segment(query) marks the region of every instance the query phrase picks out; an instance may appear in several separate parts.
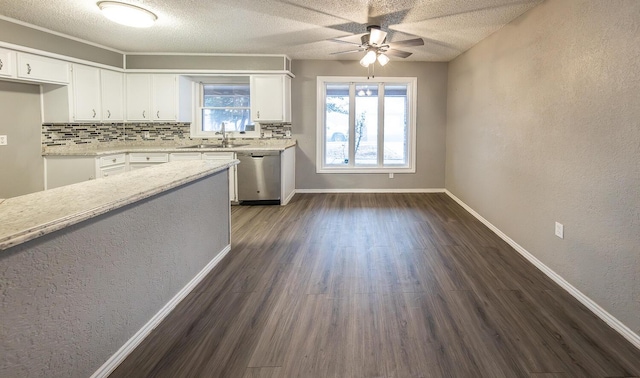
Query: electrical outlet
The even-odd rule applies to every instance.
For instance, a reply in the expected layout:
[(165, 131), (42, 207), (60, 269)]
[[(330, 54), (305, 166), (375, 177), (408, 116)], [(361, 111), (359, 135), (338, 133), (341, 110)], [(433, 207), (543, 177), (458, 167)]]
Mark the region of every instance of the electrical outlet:
[(389, 178), (392, 179), (394, 178), (394, 173), (392, 172), (390, 173), (389, 174)]
[(560, 222), (555, 222), (555, 235), (560, 238), (563, 239), (564, 237), (563, 224), (559, 223)]
[(0, 135), (0, 145), (7, 145), (8, 143), (7, 139), (7, 135)]
[(146, 139), (150, 138), (150, 133), (149, 131), (145, 131), (144, 134), (144, 138)]
[(288, 138), (291, 137), (291, 132), (290, 130), (286, 130), (285, 132), (285, 136)]

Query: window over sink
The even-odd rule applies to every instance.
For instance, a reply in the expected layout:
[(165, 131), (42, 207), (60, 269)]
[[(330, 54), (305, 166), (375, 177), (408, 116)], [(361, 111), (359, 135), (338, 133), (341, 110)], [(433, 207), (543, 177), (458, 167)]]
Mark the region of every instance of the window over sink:
[(252, 122), (251, 117), (250, 89), (249, 76), (235, 77), (213, 77), (206, 81), (201, 82), (199, 86), (199, 96), (195, 126), (192, 130), (192, 137), (209, 138), (221, 138), (222, 127), (224, 123), (224, 131), (230, 135), (238, 137), (259, 137), (259, 125)]

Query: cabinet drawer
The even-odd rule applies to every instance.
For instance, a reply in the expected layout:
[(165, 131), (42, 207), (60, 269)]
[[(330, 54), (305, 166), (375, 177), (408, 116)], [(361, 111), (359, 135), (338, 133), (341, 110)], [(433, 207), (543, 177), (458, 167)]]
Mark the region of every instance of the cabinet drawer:
[(66, 62), (40, 56), (23, 53), (17, 53), (17, 64), (18, 68), (17, 75), (20, 78), (41, 82), (48, 82), (69, 84), (69, 64)]
[(168, 153), (129, 153), (129, 159), (130, 163), (164, 163), (168, 162)]
[(235, 153), (233, 152), (206, 152), (202, 154), (202, 159), (205, 160), (230, 159), (234, 159), (235, 157)]
[(100, 169), (101, 177), (108, 177), (112, 176), (126, 172), (126, 166), (124, 165), (120, 165), (118, 166), (112, 166)]
[(5, 77), (15, 77), (14, 60), (15, 62), (15, 52), (8, 50), (4, 49), (0, 49), (0, 76)]
[(170, 156), (169, 160), (172, 161), (182, 161), (197, 160), (201, 160), (201, 154), (198, 152), (192, 152), (188, 153), (171, 153)]
[(126, 162), (125, 154), (116, 154), (118, 155), (114, 155), (104, 156), (99, 158), (99, 166), (102, 167), (106, 167), (114, 165), (123, 164)]

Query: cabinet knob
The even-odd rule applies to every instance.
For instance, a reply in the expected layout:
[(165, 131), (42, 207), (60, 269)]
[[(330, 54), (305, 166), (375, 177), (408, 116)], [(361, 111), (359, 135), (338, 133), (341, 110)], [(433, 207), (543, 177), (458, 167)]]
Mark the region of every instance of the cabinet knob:
[(112, 162), (115, 163), (116, 161), (116, 159), (113, 159)]
[(93, 118), (95, 118), (97, 114), (96, 113), (95, 109), (92, 109), (93, 113)]
[(107, 113), (108, 117), (106, 118), (110, 118), (111, 115), (110, 110), (107, 110)]
[(104, 173), (103, 175), (104, 177), (108, 177), (108, 173)]
[(150, 157), (146, 157), (146, 160), (149, 161), (150, 159)]
[(142, 114), (143, 118), (146, 118), (146, 111), (143, 110)]
[(4, 64), (3, 63), (2, 59), (0, 59), (0, 70), (1, 70)]
[(27, 63), (26, 65), (27, 67), (27, 74), (30, 74), (31, 72), (31, 68), (30, 64)]

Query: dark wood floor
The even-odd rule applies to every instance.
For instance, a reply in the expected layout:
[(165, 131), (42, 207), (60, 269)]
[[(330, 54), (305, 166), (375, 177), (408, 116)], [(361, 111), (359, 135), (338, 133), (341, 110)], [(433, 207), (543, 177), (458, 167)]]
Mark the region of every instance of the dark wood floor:
[(520, 256), (520, 255), (444, 194), (298, 194), (288, 206), (234, 207), (232, 211), (233, 228), (232, 251), (211, 273), (120, 366), (111, 377), (546, 377), (617, 377), (640, 376), (640, 352)]

